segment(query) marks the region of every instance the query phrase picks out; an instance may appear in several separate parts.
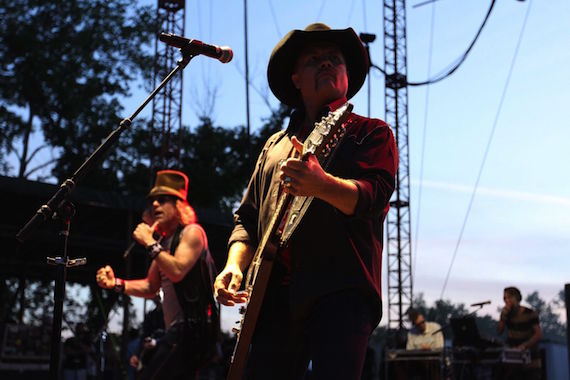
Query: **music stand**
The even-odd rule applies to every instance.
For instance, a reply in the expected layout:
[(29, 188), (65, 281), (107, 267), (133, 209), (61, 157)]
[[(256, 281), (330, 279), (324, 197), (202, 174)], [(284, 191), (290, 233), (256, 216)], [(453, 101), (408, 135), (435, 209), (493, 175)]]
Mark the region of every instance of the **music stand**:
[(481, 343), (481, 337), (478, 330), (474, 317), (470, 317), (450, 318), (451, 327), (454, 335), (453, 345), (457, 347), (462, 346), (480, 347)]

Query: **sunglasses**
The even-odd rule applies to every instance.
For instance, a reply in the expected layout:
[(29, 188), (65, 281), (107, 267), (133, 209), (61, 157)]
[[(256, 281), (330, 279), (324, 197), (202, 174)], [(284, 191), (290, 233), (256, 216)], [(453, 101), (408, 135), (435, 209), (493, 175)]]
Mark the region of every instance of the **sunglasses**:
[(425, 320), (421, 320), (421, 321), (415, 323), (414, 326), (419, 326), (425, 324)]
[(158, 196), (152, 197), (147, 199), (148, 205), (150, 206), (156, 201), (161, 205), (162, 205), (168, 202), (174, 202), (178, 199), (176, 197), (169, 195), (160, 195)]

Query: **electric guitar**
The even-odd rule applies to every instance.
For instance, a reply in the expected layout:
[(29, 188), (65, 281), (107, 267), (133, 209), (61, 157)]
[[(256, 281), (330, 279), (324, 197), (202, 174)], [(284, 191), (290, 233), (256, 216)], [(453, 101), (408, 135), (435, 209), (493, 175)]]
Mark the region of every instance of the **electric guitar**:
[[(227, 379), (232, 380), (242, 380), (249, 348), (264, 297), (274, 260), (280, 248), (284, 247), (295, 230), (312, 201), (314, 197), (296, 196), (283, 192), (280, 197), (275, 211), (263, 236), (257, 248), (246, 277), (245, 289), (248, 293), (248, 299), (245, 306), (240, 309), (242, 316), (239, 328), (234, 328), (237, 338)], [(335, 110), (330, 112), (314, 125), (312, 132), (305, 140), (303, 147), (302, 159), (307, 160), (310, 154), (314, 154), (325, 171), (345, 134), (346, 121), (353, 107), (350, 103), (346, 103)]]

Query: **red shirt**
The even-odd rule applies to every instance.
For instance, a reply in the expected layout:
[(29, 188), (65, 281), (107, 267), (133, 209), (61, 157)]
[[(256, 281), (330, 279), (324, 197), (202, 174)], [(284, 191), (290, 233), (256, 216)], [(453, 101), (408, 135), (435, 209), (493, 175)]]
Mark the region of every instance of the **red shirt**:
[[(317, 299), (328, 294), (347, 289), (359, 289), (370, 295), (379, 322), (380, 314), (383, 223), (389, 207), (389, 200), (394, 190), (398, 161), (397, 147), (391, 130), (384, 121), (351, 114), (346, 127), (346, 134), (327, 170), (330, 174), (352, 181), (357, 186), (359, 194), (358, 201), (353, 215), (346, 215), (324, 201), (315, 198), (289, 242), (288, 254), (281, 257), (280, 262), (290, 269), (290, 300), (292, 314), (303, 317)], [(230, 246), (234, 241), (242, 241), (256, 247), (264, 232), (277, 204), (280, 185), (279, 173), (282, 160), (287, 158), (292, 148), (290, 138), (297, 134), (304, 117), (303, 112), (295, 111), (292, 116), (288, 128), (269, 139), (259, 157), (253, 174), (241, 204), (234, 216), (235, 226), (229, 241)], [(323, 112), (330, 111), (328, 106)]]

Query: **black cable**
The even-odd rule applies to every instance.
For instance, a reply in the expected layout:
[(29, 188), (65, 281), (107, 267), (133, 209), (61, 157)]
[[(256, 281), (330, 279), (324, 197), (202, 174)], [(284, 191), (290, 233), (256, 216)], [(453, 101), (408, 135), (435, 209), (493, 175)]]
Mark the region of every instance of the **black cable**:
[[(419, 184), (417, 208), (416, 227), (414, 237), (414, 244), (413, 246), (415, 254), (413, 257), (411, 274), (412, 282), (415, 276), (418, 253), (418, 244), (420, 225), (420, 217), (422, 196), (423, 184), (424, 163), (426, 142), (428, 113), (429, 109), (429, 93), (430, 89), (429, 85), (426, 89), (426, 93), (424, 111), (424, 123), (422, 137)], [(435, 4), (432, 3), (431, 21), (429, 38), (428, 59), (428, 66), (427, 75), (430, 76), (432, 64), (435, 17)]]
[(315, 22), (321, 22), (321, 19), (322, 13), (324, 9), (325, 4), (325, 0), (323, 0), (321, 4), (321, 6), (320, 8)]
[(364, 0), (362, 0), (362, 4), (363, 18), (363, 22), (364, 30), (368, 30), (367, 26), (366, 17), (367, 14), (366, 9), (366, 1)]
[(371, 62), (370, 63), (370, 67), (379, 70), (382, 74), (386, 75), (386, 74), (385, 70)]
[(269, 0), (269, 5), (272, 16), (274, 23), (278, 36), (278, 38), (281, 38), (282, 36), (280, 29), (278, 25), (278, 19), (277, 19), (272, 0)]
[(443, 295), (445, 291), (450, 275), (462, 238), (463, 234), (470, 212), (478, 186), (485, 164), (493, 138), (506, 94), (510, 80), (524, 33), (533, 0), (530, 0), (520, 33), (511, 64), (500, 100), (499, 104), (487, 145), (484, 154), (473, 190), (471, 196), (466, 213), (455, 248), (439, 299), (443, 299)]
[[(409, 86), (419, 86), (436, 83), (448, 77), (456, 71), (459, 67), (465, 60), (478, 39), (484, 27), (485, 26), (494, 7), (496, 0), (492, 0), (488, 11), (485, 17), (483, 22), (474, 38), (464, 53), (456, 61), (455, 65), (444, 74), (439, 74), (435, 77), (422, 82), (406, 82), (405, 84)], [(371, 63), (371, 68), (379, 69), (385, 76), (386, 74), (385, 70)]]
[(496, 0), (492, 0), (488, 11), (477, 33), (465, 52), (454, 66), (446, 73), (439, 77), (432, 78), (422, 82), (408, 82), (407, 85), (412, 86), (417, 86), (436, 83), (446, 78), (455, 72), (459, 67), (465, 60), (478, 39), (483, 29), (486, 24), (493, 9), (495, 4)]
[(351, 4), (349, 10), (347, 13), (347, 17), (346, 24), (349, 25), (350, 25), (351, 17), (352, 19), (352, 14), (354, 9), (354, 5), (355, 1), (353, 0), (351, 2)]

